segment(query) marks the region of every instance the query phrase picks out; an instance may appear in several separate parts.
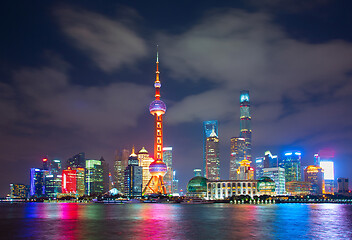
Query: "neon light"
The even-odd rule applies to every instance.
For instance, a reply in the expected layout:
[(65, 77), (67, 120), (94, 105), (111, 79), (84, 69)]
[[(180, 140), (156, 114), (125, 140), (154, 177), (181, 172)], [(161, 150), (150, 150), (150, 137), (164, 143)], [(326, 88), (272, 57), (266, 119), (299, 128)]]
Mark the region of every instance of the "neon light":
[(46, 162), (48, 159), (47, 158), (43, 158), (43, 162)]
[(285, 153), (285, 156), (291, 156), (292, 154), (292, 152), (287, 152), (289, 153)]
[(301, 156), (301, 153), (299, 152), (295, 152), (295, 155)]

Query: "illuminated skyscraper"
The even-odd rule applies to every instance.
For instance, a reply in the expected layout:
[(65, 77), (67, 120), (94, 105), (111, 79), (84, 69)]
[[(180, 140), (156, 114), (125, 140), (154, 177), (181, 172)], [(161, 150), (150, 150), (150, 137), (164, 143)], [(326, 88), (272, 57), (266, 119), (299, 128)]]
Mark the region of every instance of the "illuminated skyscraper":
[[(145, 189), (145, 188), (152, 176), (150, 172), (149, 171), (149, 166), (154, 160), (154, 159), (150, 157), (148, 151), (143, 147), (138, 153), (138, 158), (140, 165), (143, 169), (143, 175), (142, 173), (143, 181), (143, 185), (142, 189)], [(149, 189), (147, 189), (146, 190), (145, 194), (149, 194), (153, 192)]]
[(109, 176), (109, 165), (102, 156), (100, 159), (100, 160), (103, 171), (102, 170), (103, 186), (103, 191), (104, 193), (109, 191), (109, 181), (110, 183)]
[(129, 151), (130, 150), (124, 149), (123, 148), (121, 152), (116, 151), (115, 154), (114, 174), (115, 188), (119, 191), (123, 193), (124, 191), (124, 171), (128, 165)]
[(275, 183), (276, 187), (275, 190), (276, 194), (281, 195), (285, 193), (285, 169), (280, 167), (273, 167), (271, 168), (264, 168), (263, 171), (263, 176), (271, 178)]
[(263, 175), (264, 161), (264, 157), (257, 157), (256, 160), (256, 166), (255, 170), (256, 174), (256, 178), (257, 180), (261, 178)]
[(348, 178), (338, 178), (337, 181), (338, 185), (337, 192), (339, 194), (345, 194), (349, 193), (349, 182)]
[(320, 167), (312, 165), (310, 165), (304, 170), (305, 176), (305, 181), (311, 183), (312, 185), (312, 194), (324, 194), (325, 192), (324, 174), (324, 170)]
[(317, 163), (324, 171), (325, 189), (325, 193), (328, 194), (333, 194), (335, 191), (335, 187), (334, 168), (334, 157), (335, 153), (333, 150), (329, 149), (322, 149), (324, 150), (320, 150), (318, 154), (315, 154), (315, 158), (317, 159)]
[(240, 164), (241, 161), (245, 158), (246, 152), (246, 147), (245, 138), (242, 138), (235, 137), (231, 138), (231, 146), (230, 165), (230, 180), (236, 180), (237, 178), (237, 169), (239, 168)]
[(164, 182), (166, 189), (167, 194), (172, 194), (172, 182), (173, 178), (172, 159), (172, 147), (164, 147), (163, 150), (163, 160), (167, 166), (167, 172), (164, 177)]
[(28, 198), (29, 191), (29, 187), (28, 185), (20, 184), (15, 184), (11, 183), (10, 186), (10, 198)]
[(55, 173), (51, 173), (44, 176), (45, 188), (45, 193), (46, 197), (55, 198), (57, 197), (58, 193), (61, 193), (62, 189), (62, 175), (60, 174)]
[(250, 166), (251, 161), (245, 159), (240, 162), (240, 166), (237, 171), (237, 180), (254, 180), (254, 169), (251, 167)]
[(129, 157), (128, 161), (128, 165), (125, 170), (125, 195), (131, 198), (134, 197), (141, 197), (142, 195), (142, 191), (143, 179), (142, 175), (143, 173), (143, 169), (139, 164), (138, 156), (135, 154), (135, 150), (133, 146), (131, 155)]
[(98, 160), (88, 159), (86, 161), (86, 177), (85, 175), (86, 181), (86, 194), (89, 195), (96, 194), (100, 194), (104, 192), (103, 185), (103, 170), (102, 161)]
[(176, 178), (176, 171), (173, 171), (173, 185), (172, 189), (173, 191), (173, 195), (177, 195), (179, 194), (178, 191), (178, 184), (179, 180), (177, 179)]
[(150, 104), (149, 109), (150, 113), (154, 116), (155, 120), (154, 143), (154, 160), (149, 166), (149, 170), (152, 176), (147, 185), (143, 191), (143, 194), (149, 189), (154, 193), (166, 194), (166, 189), (164, 184), (163, 177), (167, 171), (167, 167), (163, 160), (163, 123), (162, 119), (166, 111), (166, 106), (164, 102), (160, 98), (160, 93), (161, 83), (159, 77), (159, 67), (158, 54), (157, 52), (156, 71), (156, 79), (154, 84), (155, 90), (155, 100)]
[(61, 164), (61, 160), (55, 159), (51, 160), (50, 161), (50, 173), (53, 174), (61, 174), (62, 168)]
[(62, 171), (62, 193), (65, 194), (76, 194), (76, 170), (68, 169)]
[(279, 166), (285, 169), (285, 182), (297, 181), (301, 181), (301, 152), (297, 151), (292, 151), (288, 152), (285, 152), (283, 157), (281, 161), (279, 162)]
[(203, 124), (203, 173), (205, 178), (206, 176), (206, 147), (207, 139), (214, 130), (215, 132), (215, 133), (218, 137), (218, 121), (216, 120), (212, 120), (208, 121), (204, 121)]
[(83, 152), (80, 153), (75, 155), (67, 160), (67, 167), (70, 167), (71, 169), (78, 168), (85, 168), (85, 153)]
[(277, 155), (272, 155), (270, 151), (266, 151), (265, 153), (264, 160), (264, 164), (263, 162), (264, 168), (273, 168), (278, 167), (279, 163), (278, 164), (278, 159)]
[(251, 153), (251, 140), (252, 136), (251, 121), (250, 106), (249, 91), (247, 90), (242, 90), (240, 93), (240, 137), (245, 139), (246, 151), (246, 159), (250, 161), (251, 161), (252, 158)]
[(43, 157), (42, 161), (43, 165), (43, 170), (49, 170), (49, 161), (47, 156)]
[(30, 197), (44, 197), (45, 195), (45, 187), (44, 180), (46, 174), (47, 176), (48, 171), (39, 169), (37, 168), (31, 168), (30, 171)]
[(206, 140), (206, 167), (205, 171), (206, 171), (205, 177), (209, 180), (219, 180), (220, 178), (220, 168), (219, 147), (219, 139), (215, 131), (215, 129), (214, 128), (210, 135)]

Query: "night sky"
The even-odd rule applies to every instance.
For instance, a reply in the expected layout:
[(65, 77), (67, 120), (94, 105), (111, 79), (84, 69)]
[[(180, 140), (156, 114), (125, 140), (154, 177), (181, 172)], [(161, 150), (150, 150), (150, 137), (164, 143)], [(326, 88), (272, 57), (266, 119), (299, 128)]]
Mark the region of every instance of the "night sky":
[(335, 177), (352, 177), (352, 58), (352, 1), (301, 0), (185, 1), (168, 2), (144, 1), (25, 1), (3, 2), (0, 11), (1, 20), (0, 57), (0, 152), (0, 197), (9, 193), (9, 183), (29, 183), (29, 167), (40, 167), (43, 155), (64, 160), (77, 153), (85, 151), (87, 158), (96, 159), (103, 156), (112, 167), (115, 149), (145, 146), (152, 156), (153, 150), (153, 118), (147, 109), (154, 96), (156, 45), (159, 44), (160, 76), (162, 84), (161, 97), (168, 107), (164, 128), (164, 146), (174, 146), (173, 166), (183, 189), (193, 174), (193, 168), (202, 168), (202, 120), (219, 120), (221, 175), (224, 180), (229, 178), (230, 137), (239, 136), (239, 90), (249, 89), (252, 107), (253, 157), (263, 156), (265, 149), (280, 155), (286, 150), (302, 150), (302, 165), (312, 164), (314, 153), (326, 147), (336, 150)]

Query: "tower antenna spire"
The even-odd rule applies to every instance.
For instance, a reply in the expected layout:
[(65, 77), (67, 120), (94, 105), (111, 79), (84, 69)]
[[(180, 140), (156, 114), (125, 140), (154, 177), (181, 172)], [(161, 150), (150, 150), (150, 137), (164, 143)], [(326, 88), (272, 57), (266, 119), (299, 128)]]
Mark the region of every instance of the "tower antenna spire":
[(157, 46), (157, 55), (156, 62), (158, 63), (159, 62), (158, 57), (158, 43)]

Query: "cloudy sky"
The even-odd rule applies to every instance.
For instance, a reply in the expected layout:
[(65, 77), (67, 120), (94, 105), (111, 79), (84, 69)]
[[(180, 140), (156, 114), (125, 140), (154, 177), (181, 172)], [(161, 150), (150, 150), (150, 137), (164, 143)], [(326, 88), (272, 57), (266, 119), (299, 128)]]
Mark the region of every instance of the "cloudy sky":
[(29, 167), (41, 167), (41, 159), (43, 155), (64, 160), (79, 152), (85, 152), (88, 158), (104, 158), (113, 165), (114, 151), (118, 149), (144, 146), (153, 154), (153, 119), (148, 110), (154, 91), (156, 45), (159, 44), (160, 67), (162, 86), (162, 98), (169, 108), (165, 116), (164, 145), (174, 147), (174, 167), (183, 188), (193, 175), (193, 168), (202, 168), (202, 121), (215, 119), (219, 121), (219, 135), (221, 143), (221, 177), (227, 179), (229, 172), (229, 138), (239, 135), (239, 90), (249, 89), (252, 106), (253, 150), (254, 157), (262, 156), (265, 150), (281, 155), (283, 151), (295, 149), (303, 151), (303, 166), (312, 163), (314, 153), (326, 147), (336, 150), (336, 177), (352, 177), (352, 39), (350, 10), (352, 5), (349, 1), (311, 0), (258, 0), (182, 2), (177, 3), (141, 1), (85, 1), (9, 1), (0, 9), (2, 36), (0, 40), (0, 163), (0, 196), (7, 195), (10, 182), (29, 183)]

